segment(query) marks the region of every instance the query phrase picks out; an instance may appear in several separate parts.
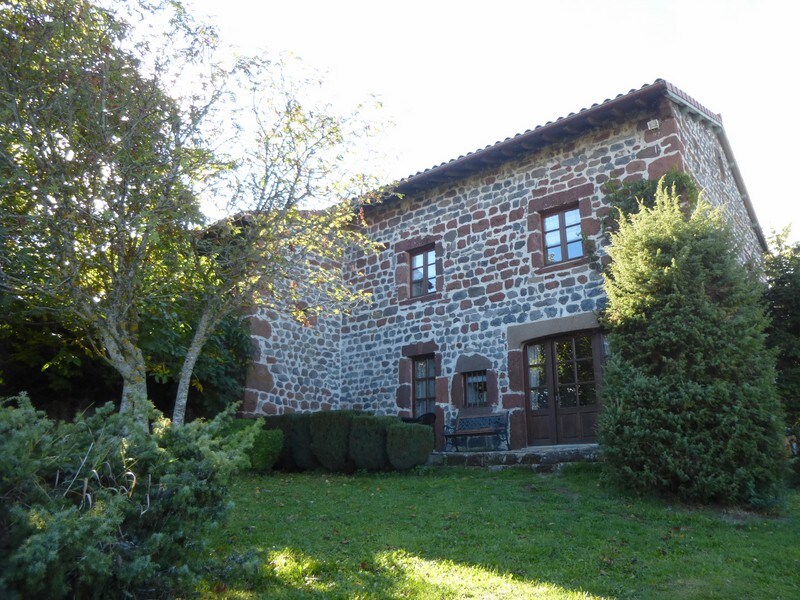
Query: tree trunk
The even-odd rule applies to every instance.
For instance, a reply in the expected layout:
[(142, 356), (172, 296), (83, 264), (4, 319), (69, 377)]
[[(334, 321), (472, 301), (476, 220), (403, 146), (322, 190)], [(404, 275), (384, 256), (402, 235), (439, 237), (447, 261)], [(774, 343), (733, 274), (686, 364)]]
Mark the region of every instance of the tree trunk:
[(152, 405), (148, 399), (146, 377), (146, 366), (143, 353), (140, 348), (124, 335), (114, 336), (115, 331), (111, 327), (101, 329), (99, 333), (109, 362), (121, 376), (123, 380), (123, 388), (120, 406), (120, 414), (131, 412), (137, 423), (144, 429), (148, 429), (148, 412)]
[(215, 323), (213, 321), (210, 309), (206, 309), (202, 314), (194, 333), (193, 337), (182, 366), (176, 398), (173, 412), (172, 425), (178, 427), (184, 425), (186, 408), (188, 400), (188, 395), (194, 368), (207, 338), (209, 332)]

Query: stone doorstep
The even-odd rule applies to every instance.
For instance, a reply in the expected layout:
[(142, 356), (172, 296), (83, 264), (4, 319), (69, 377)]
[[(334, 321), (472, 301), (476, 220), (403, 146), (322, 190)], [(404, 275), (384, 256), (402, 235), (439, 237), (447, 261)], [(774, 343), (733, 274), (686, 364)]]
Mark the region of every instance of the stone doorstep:
[(426, 464), (433, 466), (462, 466), (487, 467), (494, 470), (513, 467), (527, 468), (538, 471), (552, 471), (557, 470), (564, 464), (578, 462), (597, 462), (600, 457), (600, 447), (596, 444), (575, 444), (569, 445), (527, 447), (515, 450), (502, 451), (433, 452)]

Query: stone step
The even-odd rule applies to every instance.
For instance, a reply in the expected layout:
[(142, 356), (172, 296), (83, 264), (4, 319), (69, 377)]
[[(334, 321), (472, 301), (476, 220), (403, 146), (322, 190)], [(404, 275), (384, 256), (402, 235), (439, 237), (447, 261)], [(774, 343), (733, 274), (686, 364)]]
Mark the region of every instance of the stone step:
[(596, 444), (568, 445), (530, 447), (509, 451), (434, 452), (429, 459), (427, 464), (433, 466), (457, 466), (480, 467), (493, 469), (516, 468), (527, 468), (540, 472), (549, 472), (557, 470), (564, 464), (579, 462), (597, 462), (600, 458), (600, 447)]

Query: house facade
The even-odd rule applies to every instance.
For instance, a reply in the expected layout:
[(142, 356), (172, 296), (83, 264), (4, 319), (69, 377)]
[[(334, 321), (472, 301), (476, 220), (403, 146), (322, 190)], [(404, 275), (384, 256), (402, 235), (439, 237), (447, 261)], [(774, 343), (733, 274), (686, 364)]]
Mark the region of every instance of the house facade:
[(442, 428), (465, 406), (510, 413), (510, 447), (594, 442), (600, 403), (597, 394), (606, 348), (596, 315), (605, 303), (601, 270), (608, 258), (601, 223), (610, 210), (602, 188), (610, 180), (657, 179), (672, 169), (691, 173), (710, 203), (721, 207), (735, 231), (744, 257), (760, 256), (766, 244), (718, 116), (665, 80), (658, 81), (412, 176), (398, 183), (397, 195), (367, 209), (366, 219), (371, 237), (383, 245), (379, 255), (352, 256), (341, 268), (349, 284), (371, 292), (372, 302), (343, 317), (319, 318), (311, 328), (276, 313), (262, 310), (250, 319), (256, 356), (248, 375), (243, 413), (253, 416), (349, 407), (410, 417), (433, 411), (437, 414), (437, 447), (443, 447)]

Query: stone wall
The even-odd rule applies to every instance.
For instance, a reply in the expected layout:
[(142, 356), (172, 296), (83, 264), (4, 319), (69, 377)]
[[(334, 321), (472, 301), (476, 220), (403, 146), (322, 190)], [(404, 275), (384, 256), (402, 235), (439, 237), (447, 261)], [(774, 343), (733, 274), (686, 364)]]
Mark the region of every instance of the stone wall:
[[(607, 212), (600, 186), (611, 178), (628, 179), (657, 178), (672, 167), (683, 167), (677, 121), (665, 101), (658, 115), (661, 122), (659, 130), (649, 131), (646, 123), (655, 116), (649, 112), (583, 136), (442, 187), (373, 208), (367, 215), (371, 234), (387, 248), (378, 257), (366, 259), (363, 284), (373, 293), (374, 305), (343, 321), (341, 400), (343, 405), (370, 408), (381, 413), (409, 414), (411, 407), (410, 356), (434, 353), (437, 359), (436, 401), (440, 422), (449, 422), (461, 399), (459, 360), (474, 356), (488, 363), (490, 401), (494, 397), (496, 407), (512, 410), (512, 446), (524, 445), (524, 395), (519, 377), (509, 375), (509, 356), (514, 362), (521, 347), (510, 348), (506, 337), (509, 326), (593, 313), (605, 303), (600, 266), (605, 256), (600, 220)], [(544, 266), (541, 213), (553, 208), (579, 206), (586, 256), (563, 264)], [(435, 246), (441, 279), (434, 294), (420, 299), (409, 299), (409, 250), (430, 245)]]
[(760, 264), (760, 256), (763, 251), (744, 203), (742, 194), (738, 187), (730, 166), (734, 158), (727, 156), (713, 127), (706, 121), (697, 118), (688, 112), (681, 113), (675, 109), (675, 117), (679, 125), (686, 168), (694, 177), (708, 202), (723, 209), (726, 218), (733, 228), (735, 238), (741, 246), (740, 250), (743, 261), (752, 260)]
[(240, 412), (246, 416), (281, 414), (332, 409), (339, 406), (338, 384), (340, 379), (340, 340), (341, 320), (339, 316), (313, 318), (303, 324), (282, 311), (262, 309), (251, 316), (250, 321), (253, 344), (253, 360), (247, 374), (244, 403)]
[[(658, 178), (672, 168), (691, 171), (711, 201), (724, 207), (752, 253), (754, 236), (735, 183), (713, 130), (677, 111), (666, 97), (656, 111), (642, 112), (573, 139), (551, 143), (543, 149), (440, 187), (370, 207), (366, 214), (370, 235), (385, 248), (377, 255), (351, 257), (342, 271), (347, 282), (372, 294), (372, 302), (347, 316), (306, 327), (276, 313), (255, 315), (252, 321), (258, 356), (248, 377), (246, 414), (267, 414), (345, 407), (371, 410), (378, 414), (411, 415), (413, 357), (434, 355), (438, 447), (442, 446), (441, 428), (464, 403), (463, 372), (486, 369), (489, 405), (511, 411), (511, 447), (527, 445), (522, 346), (533, 338), (597, 327), (596, 313), (605, 303), (600, 271), (607, 258), (601, 220), (608, 212), (601, 186), (610, 179), (631, 180)], [(582, 258), (547, 266), (543, 254), (542, 215), (560, 208), (578, 208), (584, 237)], [(435, 249), (437, 274), (433, 291), (422, 298), (410, 298), (410, 255), (418, 248)]]

